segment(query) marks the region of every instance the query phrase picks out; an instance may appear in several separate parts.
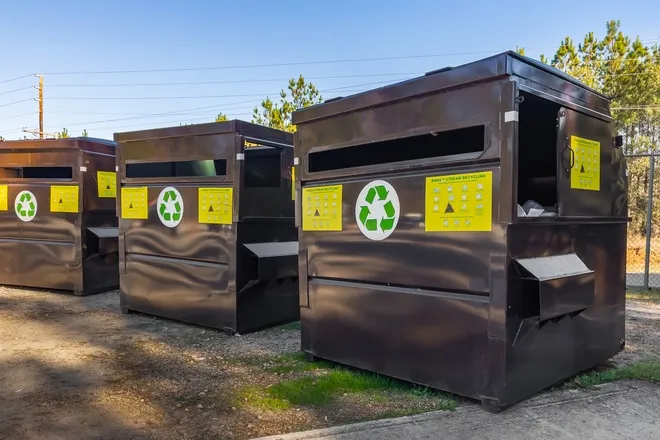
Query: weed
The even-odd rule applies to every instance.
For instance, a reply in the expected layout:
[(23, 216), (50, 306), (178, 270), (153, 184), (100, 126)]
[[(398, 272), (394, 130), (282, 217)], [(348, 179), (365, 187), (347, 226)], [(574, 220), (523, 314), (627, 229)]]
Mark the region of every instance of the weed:
[(610, 369), (603, 371), (593, 371), (582, 374), (570, 379), (567, 383), (568, 387), (572, 384), (584, 388), (589, 388), (598, 385), (626, 379), (633, 380), (643, 380), (660, 383), (660, 360), (654, 360), (652, 361), (645, 361), (621, 367)]
[(660, 289), (643, 290), (645, 289), (636, 289), (627, 292), (626, 298), (630, 300), (637, 300), (655, 302), (660, 302)]

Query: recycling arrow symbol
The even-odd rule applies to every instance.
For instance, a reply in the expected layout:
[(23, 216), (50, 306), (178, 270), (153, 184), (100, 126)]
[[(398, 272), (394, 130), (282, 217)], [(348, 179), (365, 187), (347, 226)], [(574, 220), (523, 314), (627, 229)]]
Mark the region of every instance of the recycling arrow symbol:
[(375, 240), (381, 240), (388, 237), (394, 230), (398, 222), (400, 209), (398, 196), (395, 189), (386, 181), (377, 180), (370, 183), (363, 188), (358, 197), (356, 205), (356, 220), (361, 231), (366, 237)]
[(158, 215), (162, 223), (166, 226), (172, 228), (177, 226), (183, 217), (184, 205), (182, 197), (179, 191), (175, 188), (171, 187), (167, 187), (161, 191), (158, 200)]
[(15, 200), (15, 211), (20, 220), (28, 222), (32, 220), (36, 216), (37, 208), (37, 202), (36, 198), (32, 192), (25, 190), (20, 192), (17, 196)]

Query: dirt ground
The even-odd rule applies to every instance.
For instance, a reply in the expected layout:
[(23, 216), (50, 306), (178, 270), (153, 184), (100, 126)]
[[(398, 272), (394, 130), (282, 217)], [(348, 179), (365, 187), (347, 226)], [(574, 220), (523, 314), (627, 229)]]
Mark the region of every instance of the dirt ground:
[[(270, 411), (250, 405), (243, 391), (248, 386), (268, 387), (274, 382), (273, 373), (266, 372), (270, 363), (261, 361), (299, 350), (299, 331), (294, 325), (231, 338), (215, 331), (136, 314), (124, 315), (119, 312), (117, 292), (81, 298), (49, 292), (0, 288), (0, 439), (24, 440), (113, 439), (159, 440), (164, 439), (244, 439), (299, 430), (317, 428), (370, 418), (376, 415), (372, 402), (352, 401), (346, 395), (340, 406), (329, 405), (326, 409), (292, 408), (286, 411)], [(635, 301), (628, 306), (627, 350), (615, 359), (614, 364), (620, 365), (660, 355), (660, 304)]]

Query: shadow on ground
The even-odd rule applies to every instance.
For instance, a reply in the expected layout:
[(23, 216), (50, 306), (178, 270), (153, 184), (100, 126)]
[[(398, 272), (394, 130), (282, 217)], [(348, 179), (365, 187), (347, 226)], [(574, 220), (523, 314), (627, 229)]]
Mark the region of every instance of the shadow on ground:
[(248, 369), (232, 360), (237, 354), (261, 357), (271, 357), (298, 349), (299, 330), (274, 329), (261, 334), (230, 338), (219, 332), (139, 315), (124, 315), (119, 312), (117, 292), (81, 298), (50, 292), (0, 289), (0, 420), (0, 437), (14, 440), (49, 439), (240, 439), (299, 428), (297, 421), (268, 420), (241, 407), (237, 391), (245, 382)]

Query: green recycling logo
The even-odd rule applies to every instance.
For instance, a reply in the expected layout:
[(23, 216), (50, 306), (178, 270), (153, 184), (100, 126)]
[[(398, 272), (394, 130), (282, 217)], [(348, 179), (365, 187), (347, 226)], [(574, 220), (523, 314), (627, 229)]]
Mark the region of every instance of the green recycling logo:
[(28, 222), (32, 221), (35, 217), (37, 213), (38, 206), (36, 196), (32, 192), (27, 190), (23, 190), (16, 196), (14, 205), (15, 207), (15, 212), (18, 218), (24, 222)]
[(157, 202), (158, 216), (163, 225), (170, 228), (176, 227), (182, 220), (184, 212), (184, 204), (183, 199), (179, 191), (173, 187), (165, 187), (160, 193)]
[(372, 240), (378, 241), (389, 237), (396, 228), (399, 219), (400, 211), (400, 205), (398, 196), (395, 189), (387, 182), (382, 180), (375, 180), (366, 185), (358, 195), (355, 207), (355, 217), (359, 228), (363, 235)]

